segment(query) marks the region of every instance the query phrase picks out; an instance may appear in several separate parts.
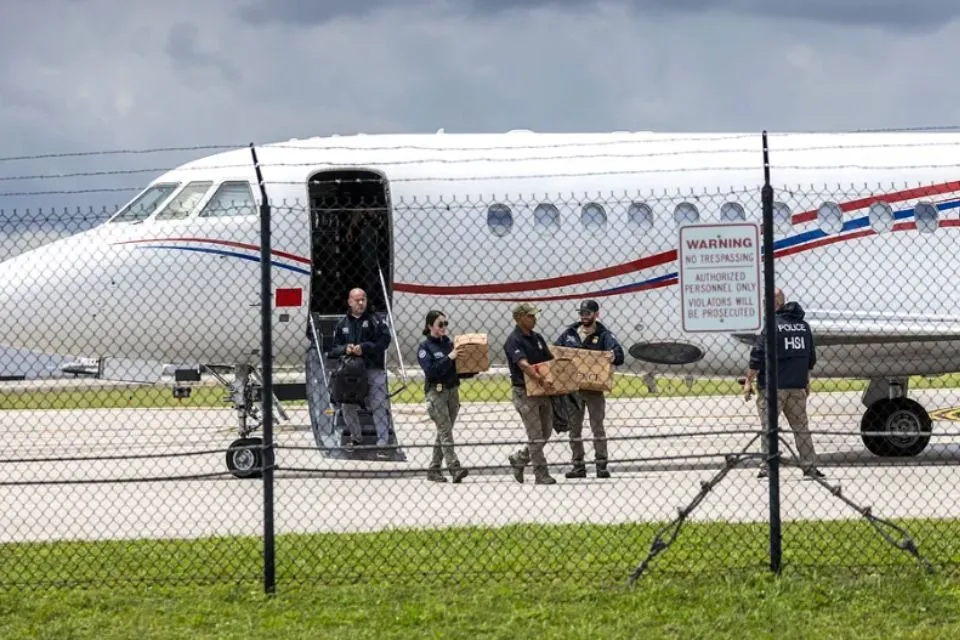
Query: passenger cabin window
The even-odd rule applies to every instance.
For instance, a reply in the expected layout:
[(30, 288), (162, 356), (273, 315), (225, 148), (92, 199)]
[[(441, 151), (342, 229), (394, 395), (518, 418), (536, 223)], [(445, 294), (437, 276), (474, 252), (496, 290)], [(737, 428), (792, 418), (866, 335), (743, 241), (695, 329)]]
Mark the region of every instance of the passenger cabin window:
[(746, 214), (744, 209), (738, 202), (727, 202), (721, 206), (720, 212), (722, 221), (728, 222), (745, 221), (746, 219)]
[(773, 206), (774, 231), (778, 233), (785, 234), (790, 233), (793, 225), (792, 220), (792, 214), (789, 206), (781, 202), (775, 202)]
[(534, 225), (537, 227), (554, 228), (558, 228), (560, 223), (560, 216), (559, 211), (555, 205), (543, 203), (537, 206), (534, 211)]
[(638, 203), (634, 202), (629, 206), (627, 214), (629, 223), (634, 226), (638, 227), (644, 231), (649, 231), (653, 226), (653, 212), (651, 207), (645, 203)]
[(144, 220), (154, 214), (162, 203), (179, 187), (179, 183), (160, 183), (149, 187), (117, 213), (109, 222), (136, 222)]
[(932, 233), (938, 228), (938, 222), (939, 212), (936, 206), (930, 203), (922, 202), (916, 205), (914, 211), (917, 229), (920, 233)]
[(891, 231), (893, 227), (895, 218), (892, 207), (887, 202), (875, 202), (870, 206), (868, 215), (871, 227), (878, 234)]
[(204, 207), (200, 214), (201, 217), (223, 217), (248, 216), (257, 214), (257, 206), (249, 183), (244, 181), (237, 181), (233, 182), (226, 182), (221, 185)]
[(690, 224), (696, 224), (699, 220), (699, 213), (697, 208), (694, 204), (687, 202), (682, 202), (674, 209), (674, 220), (677, 225)]
[(509, 233), (513, 225), (513, 217), (510, 208), (502, 204), (496, 204), (488, 207), (487, 218), (488, 226), (495, 235), (502, 237)]
[(586, 227), (601, 227), (605, 225), (607, 220), (606, 214), (604, 208), (599, 204), (590, 202), (582, 207), (581, 216), (581, 222)]
[(833, 234), (840, 233), (843, 228), (842, 210), (836, 203), (830, 202), (825, 202), (819, 208), (817, 213), (820, 230), (827, 234)]
[(190, 215), (213, 184), (211, 181), (191, 182), (179, 192), (164, 208), (156, 217), (156, 220), (177, 220), (185, 218)]

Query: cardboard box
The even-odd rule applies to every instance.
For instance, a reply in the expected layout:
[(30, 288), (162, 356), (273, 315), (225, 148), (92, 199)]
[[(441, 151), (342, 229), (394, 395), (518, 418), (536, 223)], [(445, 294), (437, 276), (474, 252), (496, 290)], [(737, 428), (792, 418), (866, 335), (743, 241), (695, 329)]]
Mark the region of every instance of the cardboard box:
[(577, 365), (579, 380), (579, 388), (583, 390), (602, 391), (612, 391), (614, 379), (614, 368), (610, 359), (611, 351), (601, 351), (578, 348), (555, 346), (551, 348), (557, 357), (569, 358)]
[(457, 373), (478, 373), (488, 371), (490, 367), (489, 347), (487, 334), (462, 334), (454, 337), (454, 347), (462, 345), (461, 353), (455, 361)]
[(548, 392), (542, 385), (531, 379), (528, 375), (524, 375), (526, 392), (528, 396), (546, 396), (563, 395), (577, 391), (579, 387), (579, 377), (576, 364), (570, 359), (556, 357), (552, 360), (532, 365), (542, 375), (553, 384), (552, 390)]

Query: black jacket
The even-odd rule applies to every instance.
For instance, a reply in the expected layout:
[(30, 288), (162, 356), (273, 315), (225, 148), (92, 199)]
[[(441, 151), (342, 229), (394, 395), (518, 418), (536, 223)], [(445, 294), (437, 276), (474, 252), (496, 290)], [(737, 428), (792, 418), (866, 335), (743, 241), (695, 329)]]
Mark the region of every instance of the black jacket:
[[(787, 302), (776, 312), (777, 338), (777, 362), (778, 388), (789, 389), (803, 389), (809, 384), (809, 372), (816, 365), (816, 356), (813, 336), (809, 325), (804, 319), (805, 312), (797, 302)], [(766, 387), (765, 372), (765, 328), (758, 336), (750, 353), (749, 368), (758, 371), (757, 384), (759, 390)]]
[(466, 373), (458, 374), (456, 370), (456, 362), (448, 357), (453, 350), (453, 342), (447, 335), (440, 338), (429, 336), (421, 344), (418, 351), (418, 361), (425, 375), (425, 391), (439, 383), (446, 388), (455, 388), (459, 386), (461, 379), (475, 377), (475, 373)]
[(575, 348), (582, 348), (603, 351), (614, 351), (613, 365), (620, 365), (624, 363), (625, 357), (623, 349), (613, 333), (606, 328), (602, 323), (596, 321), (595, 332), (587, 337), (586, 343), (582, 343), (579, 332), (580, 322), (569, 325), (556, 341), (554, 345)]
[(349, 313), (339, 321), (334, 330), (332, 346), (328, 353), (328, 357), (333, 358), (343, 357), (347, 345), (352, 344), (360, 345), (362, 352), (362, 356), (366, 369), (386, 369), (386, 351), (391, 341), (389, 329), (385, 322), (380, 319), (368, 310), (358, 318)]

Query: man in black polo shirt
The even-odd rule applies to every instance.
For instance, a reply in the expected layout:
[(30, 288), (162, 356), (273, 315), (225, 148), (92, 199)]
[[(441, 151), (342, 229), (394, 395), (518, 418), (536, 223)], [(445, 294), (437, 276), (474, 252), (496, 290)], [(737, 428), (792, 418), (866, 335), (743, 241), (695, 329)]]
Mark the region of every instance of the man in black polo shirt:
[(554, 359), (548, 344), (541, 334), (534, 331), (538, 308), (528, 303), (520, 303), (513, 308), (513, 317), (517, 326), (505, 342), (504, 349), (510, 371), (512, 387), (512, 401), (522, 420), (529, 443), (509, 457), (515, 479), (523, 484), (524, 467), (532, 462), (535, 476), (535, 484), (555, 484), (556, 480), (549, 475), (543, 447), (552, 434), (553, 420), (551, 397), (545, 396), (530, 397), (526, 394), (524, 374), (549, 388), (543, 376), (534, 369), (533, 365)]

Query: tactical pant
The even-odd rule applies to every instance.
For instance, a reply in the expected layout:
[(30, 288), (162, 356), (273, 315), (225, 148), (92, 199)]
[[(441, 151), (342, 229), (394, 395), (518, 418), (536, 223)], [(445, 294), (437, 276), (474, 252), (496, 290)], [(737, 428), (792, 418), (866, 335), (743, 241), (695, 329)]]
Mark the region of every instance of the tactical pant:
[(448, 469), (453, 470), (458, 469), (461, 465), (454, 448), (453, 429), (460, 409), (459, 388), (438, 390), (431, 388), (426, 392), (427, 413), (437, 426), (437, 432), (430, 469), (434, 471), (440, 471), (442, 462), (445, 458)]
[[(778, 408), (780, 413), (786, 417), (790, 427), (793, 431), (801, 464), (805, 467), (815, 464), (816, 456), (811, 434), (808, 429), (808, 418), (806, 408), (807, 393), (805, 389), (778, 389)], [(767, 416), (766, 389), (759, 389), (756, 403), (764, 432), (768, 429)], [(761, 439), (761, 450), (764, 455), (764, 459), (761, 463), (762, 468), (766, 468), (769, 450), (767, 434), (764, 433)]]
[(525, 466), (532, 463), (536, 478), (540, 478), (548, 476), (547, 462), (544, 453), (544, 447), (553, 430), (553, 410), (551, 398), (547, 396), (528, 396), (524, 388), (515, 386), (512, 389), (512, 401), (520, 416), (530, 443), (517, 451), (516, 459)]
[(589, 412), (589, 422), (594, 441), (595, 458), (598, 466), (605, 467), (608, 456), (606, 437), (604, 426), (605, 410), (605, 397), (602, 391), (582, 390), (579, 393), (582, 403), (577, 403), (570, 420), (570, 426), (569, 435), (573, 466), (578, 467), (584, 467), (585, 449), (582, 439), (583, 425), (585, 411)]
[[(367, 410), (371, 412), (377, 432), (378, 446), (386, 446), (389, 442), (389, 401), (386, 371), (381, 369), (368, 369), (367, 374), (369, 386), (367, 396), (364, 403)], [(351, 433), (352, 439), (358, 443), (362, 441), (362, 431), (358, 413), (360, 405), (343, 404), (342, 408), (345, 422)]]

